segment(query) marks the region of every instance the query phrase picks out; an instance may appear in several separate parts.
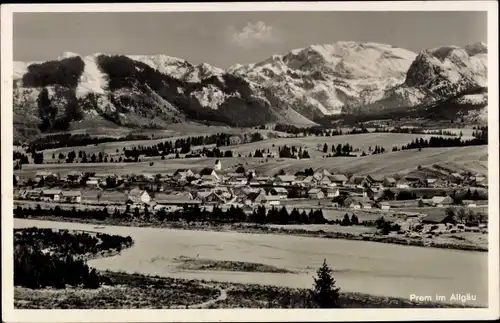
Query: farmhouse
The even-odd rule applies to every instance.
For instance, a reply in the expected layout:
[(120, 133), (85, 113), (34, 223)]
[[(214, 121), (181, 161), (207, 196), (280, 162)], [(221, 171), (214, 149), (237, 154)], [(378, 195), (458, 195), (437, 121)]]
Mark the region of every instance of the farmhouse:
[(340, 194), (340, 192), (338, 188), (327, 188), (326, 190), (325, 188), (326, 196), (326, 197), (331, 198), (338, 197)]
[(226, 202), (226, 200), (218, 194), (215, 192), (207, 192), (209, 193), (202, 194), (198, 194), (198, 199), (202, 199), (200, 200), (204, 203), (211, 204), (225, 204)]
[(358, 176), (353, 176), (346, 182), (345, 186), (347, 187), (354, 188), (362, 188), (366, 185), (369, 185), (369, 182), (364, 178), (366, 177)]
[(21, 193), (21, 197), (22, 196), (27, 199), (32, 200), (37, 200), (41, 198), (42, 194), (41, 190), (27, 190), (23, 193)]
[(207, 175), (212, 176), (217, 179), (218, 182), (221, 178), (220, 177), (214, 168), (210, 168), (206, 167), (208, 168), (204, 168), (200, 171), (199, 175), (202, 177)]
[(269, 191), (269, 195), (272, 196), (276, 196), (282, 199), (283, 199), (287, 198), (288, 194), (288, 191), (284, 188), (280, 187), (276, 187), (274, 188), (273, 188)]
[(258, 204), (262, 203), (266, 201), (266, 195), (261, 191), (257, 192), (252, 192), (247, 195), (245, 199), (245, 204), (249, 205), (250, 204)]
[(81, 198), (82, 196), (81, 191), (62, 191), (61, 196), (61, 200), (68, 203), (81, 203)]
[(294, 184), (295, 184), (296, 177), (293, 175), (280, 175), (276, 177), (273, 184), (279, 186), (291, 186)]
[(325, 177), (326, 175), (327, 177), (331, 176), (331, 173), (327, 170), (321, 170), (323, 171), (315, 172), (313, 175), (314, 178), (318, 181), (319, 181)]
[(200, 185), (207, 186), (214, 186), (218, 183), (218, 179), (216, 176), (212, 175), (202, 175), (200, 181)]
[(383, 185), (384, 179), (384, 177), (380, 175), (367, 175), (366, 179), (370, 184), (370, 186), (378, 186)]
[(346, 198), (343, 203), (344, 205), (344, 207), (354, 208), (355, 209), (359, 209), (369, 204), (371, 209), (371, 205), (374, 203), (367, 198), (361, 197), (350, 196)]
[(280, 199), (282, 199), (278, 196), (273, 196), (267, 195), (265, 199), (265, 205), (268, 206), (273, 206), (280, 205)]
[(336, 184), (333, 186), (344, 186), (348, 179), (344, 174), (335, 174), (337, 175), (333, 175), (330, 177), (332, 184)]
[(211, 191), (216, 193), (225, 199), (227, 199), (226, 200), (231, 198), (233, 194), (232, 193), (229, 188), (221, 186), (219, 187), (215, 187), (217, 188), (211, 189), (213, 190)]
[(46, 171), (40, 171), (36, 172), (35, 178), (39, 181), (43, 179), (44, 181), (47, 177), (51, 176), (53, 176), (55, 175), (51, 173)]
[(333, 184), (329, 176), (325, 176), (319, 181), (319, 185), (326, 187), (336, 186), (334, 185), (336, 184)]
[(80, 181), (83, 176), (84, 175), (80, 172), (76, 171), (72, 171), (68, 173), (66, 177), (68, 182), (76, 183)]
[(42, 190), (42, 199), (47, 200), (55, 201), (59, 201), (61, 196), (61, 190), (55, 189), (48, 189), (46, 190)]
[(380, 209), (385, 210), (387, 210), (391, 208), (391, 205), (387, 202), (380, 202), (379, 205)]
[(442, 207), (445, 205), (449, 205), (453, 204), (454, 201), (453, 200), (450, 196), (434, 196), (432, 199), (432, 203), (433, 205), (438, 207)]
[(144, 190), (136, 189), (132, 189), (128, 194), (127, 198), (128, 202), (131, 202), (135, 204), (140, 203), (148, 203), (152, 200), (151, 199), (150, 195)]
[(98, 178), (94, 177), (89, 177), (86, 182), (86, 185), (91, 186), (99, 186), (100, 180)]
[(308, 176), (306, 177), (300, 181), (300, 184), (304, 187), (311, 187), (317, 185), (318, 181), (314, 176)]
[(247, 178), (246, 178), (243, 176), (233, 176), (229, 178), (227, 182), (228, 185), (237, 186), (243, 186), (247, 184), (248, 182)]
[(453, 222), (453, 215), (451, 214), (446, 214), (444, 211), (443, 213), (435, 214), (430, 214), (423, 218), (422, 221), (423, 224), (435, 224), (448, 223)]
[(361, 207), (364, 209), (370, 209), (376, 204), (372, 201), (364, 201), (362, 202), (361, 203)]
[(428, 187), (437, 188), (446, 187), (446, 182), (439, 178), (428, 178), (427, 181), (427, 185)]
[(397, 182), (393, 177), (385, 177), (383, 183), (381, 184), (385, 187), (395, 187)]
[(199, 204), (202, 202), (198, 200), (194, 200), (192, 196), (189, 192), (176, 192), (174, 193), (168, 194), (158, 193), (156, 194), (154, 199), (157, 204), (162, 205), (190, 205)]
[(398, 182), (397, 180), (396, 187), (398, 188), (405, 189), (410, 188), (411, 184), (411, 181), (410, 181), (405, 178), (401, 178)]
[(307, 193), (309, 198), (312, 199), (322, 199), (326, 196), (325, 195), (321, 189), (317, 188), (311, 188)]

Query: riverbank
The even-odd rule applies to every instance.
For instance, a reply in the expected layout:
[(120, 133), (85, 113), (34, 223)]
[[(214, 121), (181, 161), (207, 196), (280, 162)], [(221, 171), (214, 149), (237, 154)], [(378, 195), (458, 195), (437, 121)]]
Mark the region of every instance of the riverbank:
[[(313, 308), (317, 307), (311, 299), (308, 289), (301, 289), (251, 284), (224, 283), (211, 281), (179, 279), (104, 271), (99, 273), (111, 283), (96, 289), (68, 288), (60, 290), (52, 289), (42, 289), (38, 290), (16, 287), (14, 291), (15, 309), (147, 309), (232, 308)], [(344, 308), (469, 308), (474, 307), (463, 303), (450, 304), (431, 302), (413, 302), (406, 299), (375, 296), (358, 293), (341, 293), (339, 299), (339, 307)]]
[[(32, 219), (48, 221), (74, 222), (87, 224), (121, 226), (144, 227), (188, 230), (226, 232), (280, 234), (331, 239), (337, 239), (361, 241), (367, 241), (412, 246), (482, 252), (487, 252), (489, 248), (477, 245), (469, 244), (459, 240), (452, 242), (438, 242), (434, 241), (429, 238), (425, 239), (391, 235), (386, 236), (375, 233), (358, 233), (338, 232), (330, 230), (328, 232), (321, 230), (314, 231), (310, 230), (293, 228), (286, 228), (286, 225), (279, 227), (272, 227), (268, 225), (263, 225), (243, 223), (228, 224), (198, 223), (172, 222), (161, 222), (127, 221), (109, 218), (104, 220), (88, 219), (79, 219), (64, 217), (45, 216), (41, 217), (29, 217), (25, 219)], [(328, 225), (329, 228), (336, 225)]]

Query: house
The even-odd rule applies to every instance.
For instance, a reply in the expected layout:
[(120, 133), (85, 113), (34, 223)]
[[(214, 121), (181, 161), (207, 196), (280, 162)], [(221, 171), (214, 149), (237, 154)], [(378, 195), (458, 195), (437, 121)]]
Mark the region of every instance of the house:
[(428, 178), (427, 181), (427, 185), (428, 187), (437, 188), (446, 187), (446, 182), (443, 180), (439, 178)]
[(61, 199), (63, 202), (70, 203), (81, 203), (81, 199), (82, 195), (81, 191), (62, 191), (61, 194)]
[(260, 177), (255, 177), (251, 179), (250, 183), (249, 183), (251, 186), (264, 185), (268, 184), (271, 180), (271, 178), (270, 177), (262, 176), (258, 176)]
[(448, 214), (445, 212), (441, 212), (443, 213), (438, 213), (430, 214), (424, 217), (421, 222), (424, 224), (438, 224), (454, 222), (453, 216), (452, 214)]
[(267, 195), (265, 198), (265, 205), (268, 206), (273, 206), (280, 205), (280, 199), (282, 199), (278, 196), (273, 196)]
[(245, 198), (245, 204), (249, 205), (250, 204), (260, 204), (266, 201), (266, 194), (261, 191), (257, 192), (252, 192), (248, 194)]
[(248, 182), (247, 178), (246, 178), (243, 176), (233, 176), (229, 178), (227, 182), (228, 185), (237, 186), (243, 186), (247, 184)]
[(91, 186), (99, 186), (100, 182), (100, 180), (98, 178), (94, 177), (89, 177), (86, 182), (86, 185)]
[(382, 183), (383, 186), (386, 187), (395, 187), (397, 182), (395, 178), (391, 177), (385, 177)]
[(308, 176), (301, 180), (300, 184), (304, 187), (309, 187), (316, 186), (318, 184), (318, 180), (313, 176)]
[(203, 203), (212, 204), (225, 204), (226, 202), (226, 200), (221, 196), (215, 192), (209, 192), (206, 196), (202, 197), (202, 201)]
[(200, 179), (200, 185), (205, 186), (214, 186), (218, 183), (218, 179), (216, 176), (212, 175), (202, 175)]
[(151, 199), (150, 195), (144, 190), (136, 189), (132, 189), (128, 194), (127, 199), (130, 203), (131, 202), (135, 204), (140, 203), (148, 203), (152, 200)]
[(174, 173), (173, 178), (173, 179), (177, 181), (186, 180), (190, 178), (193, 178), (195, 174), (190, 170), (188, 169), (179, 169)]
[(391, 208), (391, 205), (387, 202), (380, 202), (379, 205), (380, 209), (385, 210), (387, 210)]
[(307, 193), (309, 198), (312, 199), (321, 199), (325, 198), (325, 195), (321, 189), (317, 188), (311, 188)]
[(288, 197), (288, 192), (285, 188), (279, 187), (275, 187), (270, 190), (268, 195), (272, 196), (276, 196), (282, 199), (284, 199)]
[(370, 183), (364, 178), (366, 177), (358, 176), (352, 176), (345, 184), (346, 187), (355, 188), (363, 188), (364, 186), (368, 186)]
[(371, 187), (367, 187), (363, 188), (363, 197), (368, 198), (374, 198), (379, 191), (378, 189)]
[(396, 186), (397, 188), (404, 189), (410, 188), (411, 184), (411, 182), (405, 178), (401, 178), (398, 182), (397, 180)]
[(174, 193), (167, 194), (161, 193), (157, 193), (154, 198), (154, 200), (157, 204), (162, 205), (190, 205), (199, 204), (202, 202), (198, 200), (194, 200), (192, 195), (188, 192), (172, 192)]
[(336, 174), (331, 176), (330, 175), (330, 179), (333, 185), (331, 186), (344, 186), (348, 180), (348, 178), (343, 174)]
[(201, 178), (202, 177), (206, 175), (212, 176), (217, 179), (217, 181), (221, 180), (221, 178), (214, 168), (205, 168), (201, 170), (199, 174)]
[(369, 205), (373, 205), (373, 202), (366, 198), (362, 197), (352, 196), (350, 196), (346, 198), (343, 203), (344, 207), (359, 209), (363, 207), (363, 205), (367, 204), (368, 203), (372, 203)]
[(230, 145), (238, 145), (242, 143), (242, 138), (241, 140), (240, 136), (234, 135), (232, 136), (230, 136), (229, 139)]
[(222, 169), (222, 165), (220, 160), (217, 160), (215, 161), (214, 170), (220, 171)]
[(295, 185), (296, 178), (294, 175), (280, 175), (276, 177), (273, 184), (279, 186), (292, 186), (294, 183)]
[(25, 192), (20, 195), (24, 197), (25, 198), (31, 200), (38, 200), (40, 199), (42, 195), (42, 191), (40, 190), (26, 190)]
[(319, 185), (326, 187), (336, 186), (334, 185), (336, 184), (333, 184), (329, 176), (325, 176), (319, 181)]
[(47, 200), (55, 201), (59, 201), (61, 197), (61, 190), (57, 189), (49, 189), (45, 190), (42, 190), (41, 195), (42, 199)]
[(325, 191), (326, 194), (325, 194), (327, 198), (331, 198), (338, 197), (340, 194), (340, 192), (338, 188), (327, 188)]
[(76, 183), (80, 181), (83, 176), (83, 173), (76, 171), (72, 171), (68, 173), (66, 177), (68, 182)]
[(366, 209), (372, 209), (372, 207), (376, 204), (372, 201), (362, 201), (364, 202), (360, 202), (361, 206), (361, 208)]
[(369, 181), (371, 186), (379, 186), (383, 185), (384, 181), (385, 178), (383, 176), (379, 175), (367, 175), (366, 177), (367, 181)]
[(36, 171), (35, 178), (39, 181), (43, 179), (44, 180), (48, 177), (53, 175), (52, 173), (45, 171), (38, 171), (37, 173)]
[(330, 177), (332, 175), (329, 171), (325, 170), (320, 171), (322, 172), (318, 172), (314, 173), (313, 177), (318, 181), (319, 181), (325, 177), (326, 175), (326, 177)]
[(442, 207), (446, 205), (450, 205), (454, 203), (453, 199), (449, 196), (434, 196), (431, 200), (431, 201), (433, 205), (438, 207)]
[(212, 189), (213, 190), (211, 191), (216, 193), (223, 198), (227, 200), (231, 198), (233, 195), (232, 191), (226, 187), (220, 186), (222, 187), (219, 187)]
[(466, 206), (470, 208), (474, 208), (477, 207), (476, 201), (470, 200), (463, 200), (462, 203)]

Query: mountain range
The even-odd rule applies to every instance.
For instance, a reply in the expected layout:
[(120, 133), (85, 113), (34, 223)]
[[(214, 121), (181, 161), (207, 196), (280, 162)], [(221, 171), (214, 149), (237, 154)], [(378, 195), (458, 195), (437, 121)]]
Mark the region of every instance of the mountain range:
[(278, 55), (274, 55), (259, 63), (234, 66), (224, 69), (205, 64), (193, 64), (183, 59), (162, 55), (122, 55), (96, 54), (85, 56), (67, 52), (53, 61), (39, 62), (14, 62), (14, 130), (27, 136), (49, 131), (70, 129), (73, 124), (81, 120), (105, 120), (119, 126), (165, 128), (170, 124), (190, 121), (207, 122), (239, 127), (275, 123), (285, 123), (304, 126), (313, 125), (328, 117), (347, 115), (365, 115), (395, 111), (409, 111), (417, 107), (453, 110), (446, 118), (469, 118), (474, 122), (484, 121), (487, 109), (487, 45), (481, 42), (463, 47), (449, 46), (425, 50), (418, 53), (386, 44), (346, 41), (297, 49)]

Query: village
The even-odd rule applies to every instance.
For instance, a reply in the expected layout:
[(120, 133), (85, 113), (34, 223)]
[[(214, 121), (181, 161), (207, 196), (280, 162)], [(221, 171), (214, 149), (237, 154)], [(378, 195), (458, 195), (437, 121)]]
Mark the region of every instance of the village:
[[(232, 170), (224, 170), (220, 160), (216, 160), (213, 167), (196, 172), (189, 169), (179, 169), (175, 172), (163, 175), (147, 174), (120, 176), (113, 174), (97, 174), (72, 171), (64, 176), (44, 171), (37, 172), (35, 178), (29, 178), (22, 181), (15, 177), (15, 202), (22, 204), (37, 201), (50, 204), (77, 204), (82, 207), (94, 205), (108, 205), (138, 207), (142, 209), (146, 206), (155, 211), (162, 209), (169, 213), (196, 205), (204, 210), (209, 210), (216, 206), (224, 210), (233, 207), (240, 207), (246, 214), (250, 214), (259, 206), (270, 208), (286, 206), (304, 209), (327, 209), (352, 211), (361, 210), (377, 210), (382, 213), (392, 210), (401, 211), (413, 208), (443, 208), (460, 205), (469, 208), (473, 208), (487, 205), (487, 197), (484, 193), (487, 188), (487, 177), (480, 175), (452, 173), (447, 177), (431, 177), (423, 171), (416, 170), (398, 178), (385, 176), (363, 176), (333, 173), (325, 169), (315, 172), (311, 169), (295, 174), (288, 174), (282, 171), (274, 176), (262, 176), (251, 170), (247, 170), (241, 165)], [(453, 220), (444, 212), (433, 212), (422, 218), (422, 223), (446, 223)]]

